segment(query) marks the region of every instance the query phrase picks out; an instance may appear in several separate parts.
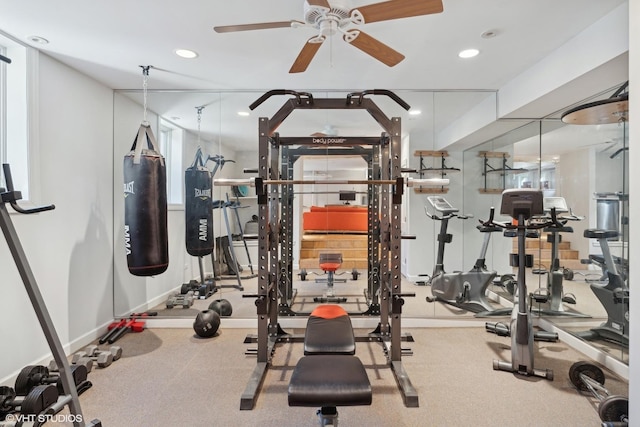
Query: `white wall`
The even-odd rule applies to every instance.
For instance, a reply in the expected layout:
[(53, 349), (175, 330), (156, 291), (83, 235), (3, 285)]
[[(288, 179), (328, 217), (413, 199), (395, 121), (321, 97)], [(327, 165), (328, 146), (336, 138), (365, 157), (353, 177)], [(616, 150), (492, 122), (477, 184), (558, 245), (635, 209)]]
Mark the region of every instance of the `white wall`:
[[(39, 137), (39, 150), (32, 161), (39, 166), (39, 182), (34, 182), (43, 203), (55, 203), (56, 210), (29, 216), (11, 215), (61, 341), (76, 348), (95, 338), (96, 329), (109, 322), (113, 316), (112, 295), (112, 221), (112, 91), (93, 80), (44, 55), (39, 55), (37, 130)], [(18, 372), (23, 366), (40, 360), (48, 354), (49, 350), (5, 242), (0, 239), (0, 270), (2, 274), (2, 309), (0, 313), (2, 328), (2, 351), (0, 355), (0, 382)]]
[[(630, 425), (638, 425), (640, 421), (640, 407), (636, 405), (640, 400), (640, 348), (640, 310), (637, 309), (638, 305), (634, 304), (635, 294), (631, 294), (630, 306), (637, 308), (630, 310), (630, 325), (631, 323), (629, 358), (630, 378), (636, 378), (630, 382), (629, 391)], [(629, 8), (630, 49), (629, 60), (630, 67), (629, 71), (630, 79), (629, 92), (640, 93), (640, 1), (630, 1)], [(636, 185), (640, 180), (640, 170), (631, 166), (629, 173), (630, 177), (630, 217), (637, 221), (630, 221), (630, 238), (633, 242), (630, 249), (629, 265), (640, 265), (640, 254), (637, 237), (640, 236), (637, 220), (640, 216), (640, 192)], [(640, 126), (630, 126), (629, 151), (629, 165), (640, 165), (640, 150), (638, 146), (640, 142)], [(640, 108), (640, 97), (630, 97), (630, 116), (639, 116)], [(634, 269), (630, 273), (630, 282), (635, 276)]]
[(585, 191), (585, 189), (593, 189), (596, 174), (593, 162), (594, 150), (584, 149), (560, 156), (556, 171), (556, 195), (564, 197), (569, 208), (573, 210), (574, 214), (588, 217), (582, 221), (573, 221), (567, 224), (573, 228), (574, 232), (570, 234), (562, 234), (562, 240), (571, 242), (571, 248), (579, 251), (580, 258), (588, 258), (590, 241), (583, 236), (584, 229), (595, 228), (595, 215), (590, 214), (596, 210), (593, 198), (593, 191)]

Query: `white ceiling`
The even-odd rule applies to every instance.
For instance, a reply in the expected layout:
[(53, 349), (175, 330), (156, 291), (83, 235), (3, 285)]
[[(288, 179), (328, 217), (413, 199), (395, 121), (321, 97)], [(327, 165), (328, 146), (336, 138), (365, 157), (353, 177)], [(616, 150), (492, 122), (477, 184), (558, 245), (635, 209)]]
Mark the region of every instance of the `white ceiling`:
[[(368, 24), (361, 29), (407, 56), (399, 65), (390, 68), (342, 41), (338, 34), (325, 42), (305, 73), (289, 74), (288, 70), (304, 44), (314, 33), (306, 28), (287, 28), (220, 34), (213, 31), (213, 26), (274, 21), (303, 20), (303, 0), (261, 1), (192, 0), (186, 1), (120, 0), (102, 1), (68, 0), (63, 2), (47, 0), (12, 1), (2, 0), (0, 7), (0, 30), (42, 51), (114, 89), (138, 90), (143, 86), (140, 65), (151, 65), (148, 89), (209, 91), (203, 94), (166, 92), (149, 99), (151, 108), (159, 114), (181, 117), (175, 123), (193, 130), (196, 106), (209, 105), (202, 114), (207, 123), (215, 121), (231, 143), (241, 144), (249, 138), (255, 144), (258, 116), (271, 116), (283, 102), (283, 97), (266, 103), (243, 124), (237, 117), (222, 118), (223, 111), (245, 110), (262, 92), (272, 89), (312, 90), (316, 96), (343, 96), (347, 91), (380, 88), (396, 90), (413, 107), (427, 110), (435, 105), (433, 94), (423, 95), (402, 90), (427, 89), (431, 90), (466, 89), (497, 90), (625, 1), (622, 0), (443, 0), (444, 13)], [(301, 115), (299, 122), (307, 123), (305, 134), (321, 130), (329, 124), (348, 134), (348, 128), (366, 119), (356, 116), (331, 116), (324, 114)], [(452, 95), (446, 111), (442, 102), (439, 117), (456, 116), (492, 92)], [(403, 120), (403, 130), (424, 126), (439, 126), (437, 117), (433, 123), (426, 120)], [(191, 60), (179, 58), (173, 53), (178, 47), (198, 51), (199, 57)], [(457, 57), (458, 51), (471, 47), (479, 49), (480, 55), (467, 61)], [(392, 102), (384, 100), (389, 117), (406, 113)], [(28, 40), (33, 35), (49, 39), (48, 45), (37, 45)], [(351, 7), (372, 3), (366, 0), (351, 0)], [(497, 34), (492, 38), (482, 38), (481, 34), (489, 29)], [(216, 90), (232, 91), (229, 95), (216, 94)]]

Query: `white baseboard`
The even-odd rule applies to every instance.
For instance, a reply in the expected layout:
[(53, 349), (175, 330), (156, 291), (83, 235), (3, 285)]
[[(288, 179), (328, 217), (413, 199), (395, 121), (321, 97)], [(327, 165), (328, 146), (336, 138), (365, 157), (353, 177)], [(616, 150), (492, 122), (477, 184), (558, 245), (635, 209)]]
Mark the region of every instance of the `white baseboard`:
[(619, 376), (628, 381), (629, 379), (629, 366), (601, 350), (593, 346), (588, 342), (574, 335), (559, 328), (547, 319), (542, 318), (538, 318), (538, 326), (547, 331), (557, 333), (560, 340), (587, 357), (601, 364)]
[[(68, 343), (63, 345), (63, 347), (66, 357), (80, 350), (98, 339), (105, 333), (108, 326), (112, 322), (111, 320), (88, 332)], [(26, 364), (24, 366), (35, 365), (39, 365), (48, 366), (49, 361), (53, 359), (52, 352), (49, 352), (41, 357)], [(16, 379), (20, 372), (19, 370), (8, 375), (7, 377), (0, 379), (0, 384), (14, 384)]]

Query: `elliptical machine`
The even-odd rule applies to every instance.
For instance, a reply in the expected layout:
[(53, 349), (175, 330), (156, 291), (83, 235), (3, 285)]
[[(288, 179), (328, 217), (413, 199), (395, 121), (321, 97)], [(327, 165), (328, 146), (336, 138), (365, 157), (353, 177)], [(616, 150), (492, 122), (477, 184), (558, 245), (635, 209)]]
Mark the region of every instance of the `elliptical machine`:
[(431, 196), (427, 199), (436, 211), (441, 212), (440, 216), (426, 212), (430, 218), (442, 222), (438, 236), (438, 250), (436, 264), (432, 275), (428, 283), (431, 287), (432, 297), (425, 298), (429, 302), (439, 301), (474, 313), (489, 312), (494, 310), (486, 297), (487, 288), (496, 276), (496, 271), (487, 271), (485, 263), (485, 258), (490, 239), (491, 233), (502, 230), (497, 226), (480, 224), (477, 228), (485, 234), (480, 255), (472, 269), (467, 272), (445, 272), (443, 264), (444, 258), (445, 244), (452, 242), (452, 235), (447, 233), (448, 223), (451, 218), (469, 219), (473, 215), (460, 215), (457, 208), (452, 207), (447, 200), (440, 196)]
[[(511, 266), (518, 266), (517, 287), (509, 328), (509, 334), (511, 338), (511, 362), (493, 360), (493, 370), (501, 370), (528, 376), (538, 376), (553, 381), (553, 371), (548, 369), (543, 370), (534, 368), (534, 351), (533, 346), (534, 338), (547, 341), (557, 341), (557, 333), (539, 332), (534, 334), (531, 316), (527, 302), (526, 267), (533, 267), (533, 255), (526, 254), (526, 237), (537, 235), (535, 230), (547, 227), (562, 227), (556, 216), (555, 208), (551, 208), (550, 217), (540, 217), (543, 213), (543, 191), (532, 189), (509, 189), (504, 191), (502, 195), (501, 214), (510, 216), (518, 222), (514, 224), (502, 224), (493, 222), (494, 212), (492, 207), (489, 220), (484, 224), (497, 226), (510, 231), (515, 230), (518, 244), (518, 254), (511, 254)], [(496, 324), (486, 323), (487, 331), (500, 334), (496, 328)]]
[(625, 281), (619, 273), (608, 244), (608, 239), (618, 237), (618, 231), (614, 230), (586, 229), (583, 236), (590, 239), (597, 239), (601, 248), (606, 269), (607, 279), (607, 284), (590, 283), (590, 288), (607, 312), (607, 321), (589, 331), (579, 332), (578, 336), (587, 340), (603, 339), (627, 347), (629, 343), (629, 289)]

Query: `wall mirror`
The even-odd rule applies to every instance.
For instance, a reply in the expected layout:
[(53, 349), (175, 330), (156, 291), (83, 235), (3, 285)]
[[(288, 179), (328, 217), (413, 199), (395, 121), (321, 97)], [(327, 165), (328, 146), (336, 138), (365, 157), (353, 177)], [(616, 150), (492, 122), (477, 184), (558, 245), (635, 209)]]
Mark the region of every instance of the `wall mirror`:
[[(478, 220), (488, 218), (490, 207), (499, 207), (502, 188), (542, 188), (548, 197), (564, 197), (570, 212), (585, 219), (572, 222), (573, 234), (563, 237), (561, 255), (571, 254), (571, 262), (561, 259), (561, 266), (575, 271), (574, 280), (565, 280), (564, 292), (574, 294), (577, 304), (562, 303), (568, 310), (587, 314), (588, 318), (549, 316), (566, 330), (589, 330), (592, 324), (602, 324), (605, 311), (587, 282), (603, 276), (600, 269), (579, 262), (599, 253), (597, 243), (582, 236), (586, 228), (596, 228), (599, 211), (611, 212), (609, 220), (619, 225), (620, 238), (608, 241), (615, 257), (626, 259), (628, 240), (626, 214), (628, 193), (626, 139), (628, 123), (590, 126), (566, 125), (560, 121), (561, 112), (540, 121), (518, 120), (511, 131), (468, 149), (437, 150), (461, 116), (481, 103), (496, 106), (496, 93), (489, 91), (402, 91), (394, 92), (413, 108), (408, 112), (386, 97), (377, 95), (373, 98), (387, 116), (402, 118), (402, 167), (417, 171), (405, 176), (450, 178), (450, 185), (437, 191), (408, 189), (403, 200), (403, 233), (415, 235), (415, 240), (402, 240), (403, 289), (416, 292), (416, 297), (407, 299), (404, 309), (405, 317), (473, 317), (473, 313), (443, 304), (426, 302), (432, 290), (424, 285), (436, 265), (441, 223), (427, 216), (436, 212), (428, 197), (439, 196), (461, 212), (471, 214), (474, 218), (450, 220), (447, 232), (453, 236), (445, 251), (444, 263), (447, 271), (469, 271), (480, 256), (487, 234), (477, 231)], [(256, 310), (252, 300), (241, 297), (243, 293), (251, 293), (258, 261), (255, 241), (239, 239), (240, 229), (247, 235), (254, 235), (257, 201), (253, 188), (214, 185), (212, 197), (221, 203), (214, 211), (213, 227), (221, 247), (230, 248), (214, 254), (214, 260), (224, 259), (232, 251), (243, 271), (229, 271), (228, 266), (212, 264), (211, 256), (202, 257), (203, 272), (208, 278), (216, 268), (223, 279), (216, 281), (216, 292), (207, 299), (197, 300), (188, 308), (166, 308), (167, 299), (184, 284), (201, 277), (200, 260), (185, 253), (183, 171), (192, 164), (198, 147), (212, 159), (207, 165), (212, 171), (218, 163), (215, 178), (244, 178), (255, 175), (243, 171), (258, 167), (258, 117), (273, 117), (287, 98), (274, 95), (253, 111), (248, 108), (265, 91), (149, 91), (147, 95), (148, 118), (157, 136), (174, 161), (170, 174), (177, 201), (169, 206), (170, 268), (158, 277), (139, 278), (128, 274), (123, 244), (115, 247), (114, 315), (122, 316), (152, 308), (162, 316), (193, 318), (195, 311), (220, 298), (232, 301), (234, 319), (254, 319)], [(303, 155), (292, 164), (294, 178), (314, 182), (296, 187), (293, 249), (295, 269), (290, 292), (326, 294), (326, 285), (314, 280), (320, 277), (315, 256), (321, 251), (305, 242), (302, 215), (314, 206), (366, 206), (370, 195), (364, 185), (343, 185), (340, 189), (321, 182), (325, 180), (355, 180), (367, 177), (367, 163), (360, 155), (323, 156), (320, 150), (312, 155)], [(281, 136), (379, 136), (383, 129), (364, 111), (294, 111), (277, 130)], [(144, 100), (141, 91), (115, 91), (115, 158), (114, 189), (122, 186), (122, 157), (128, 152), (143, 115)], [(508, 258), (514, 244), (499, 233), (491, 233), (484, 260), (488, 269), (497, 273), (487, 286), (498, 302), (511, 299), (509, 288), (499, 278), (512, 272)], [(343, 292), (358, 308), (367, 304), (366, 268), (344, 262), (342, 278), (347, 278), (346, 284), (336, 283), (336, 293)], [(543, 243), (536, 249), (542, 274), (531, 275), (529, 290), (545, 288), (548, 250)], [(114, 201), (114, 242), (122, 232), (123, 202), (117, 196)], [(343, 251), (343, 259), (362, 257), (362, 249), (351, 241)], [(318, 98), (343, 98), (347, 92), (315, 91), (312, 95)], [(302, 282), (299, 268), (307, 268), (307, 280)], [(353, 267), (359, 271), (358, 281), (351, 280)], [(616, 352), (624, 359), (624, 347), (616, 346)], [(600, 100), (610, 96), (612, 91), (598, 95)], [(197, 107), (202, 107), (198, 128)]]
[[(254, 189), (214, 186), (213, 199), (221, 201), (221, 207), (214, 210), (214, 231), (224, 247), (230, 246), (242, 269), (238, 277), (235, 271), (219, 271), (225, 277), (216, 284), (217, 293), (187, 309), (178, 305), (168, 310), (163, 306), (170, 295), (183, 284), (200, 277), (200, 260), (185, 253), (184, 196), (181, 192), (184, 170), (191, 165), (198, 147), (208, 156), (224, 158), (224, 166), (217, 169), (215, 178), (241, 178), (251, 176), (243, 170), (256, 168), (258, 161), (258, 117), (272, 117), (289, 97), (273, 96), (251, 112), (248, 107), (265, 92), (249, 91), (228, 92), (186, 91), (157, 91), (147, 92), (147, 118), (164, 148), (173, 158), (167, 159), (169, 180), (176, 197), (168, 211), (169, 229), (170, 268), (158, 277), (134, 277), (127, 270), (124, 245), (115, 245), (114, 315), (122, 316), (152, 308), (163, 316), (193, 317), (194, 309), (217, 299), (233, 298), (233, 317), (254, 319), (255, 308), (251, 299), (241, 299), (242, 289), (251, 291), (252, 269), (258, 265), (255, 241), (237, 241), (241, 229), (250, 235), (257, 204)], [(420, 159), (415, 152), (421, 150), (434, 151), (442, 134), (446, 135), (452, 124), (469, 110), (488, 99), (495, 110), (495, 93), (491, 91), (464, 91), (442, 92), (404, 90), (394, 92), (412, 107), (409, 112), (387, 96), (371, 96), (387, 117), (401, 117), (402, 124), (402, 167), (425, 170), (407, 176), (440, 177), (447, 175), (440, 168), (443, 159), (439, 156)], [(303, 261), (302, 257), (317, 252), (303, 246), (302, 214), (313, 206), (344, 205), (348, 203), (354, 207), (366, 205), (370, 196), (364, 185), (344, 185), (339, 188), (322, 184), (322, 180), (357, 180), (367, 177), (367, 162), (359, 155), (324, 156), (318, 149), (318, 155), (302, 156), (293, 165), (294, 178), (309, 180), (315, 183), (296, 188), (294, 232), (294, 265), (309, 268), (308, 280), (292, 287), (315, 288), (324, 293), (323, 284), (316, 284), (317, 259)], [(380, 136), (383, 129), (365, 111), (324, 110), (320, 111), (294, 111), (276, 130), (281, 136)], [(428, 194), (405, 190), (403, 232), (417, 235), (418, 239), (403, 241), (403, 270), (410, 277), (423, 273), (433, 249), (433, 225), (427, 221), (424, 208)], [(143, 116), (144, 96), (140, 90), (115, 92), (115, 158), (114, 189), (122, 185), (122, 157), (128, 152)], [(419, 317), (430, 315), (425, 296), (409, 300), (405, 315)], [(123, 201), (117, 197), (114, 201), (114, 237), (122, 234)], [(462, 173), (451, 181), (450, 189), (456, 203), (461, 203)], [(366, 299), (364, 287), (359, 284), (345, 292), (354, 294), (353, 300), (359, 304)], [(312, 95), (316, 98), (344, 98), (347, 92), (316, 91)], [(362, 248), (345, 248), (345, 259), (362, 257)], [(206, 276), (213, 273), (211, 257), (202, 258), (203, 270)], [(358, 281), (366, 281), (367, 269), (358, 263)], [(340, 194), (340, 190), (355, 193), (355, 200), (343, 200)], [(345, 261), (344, 276), (351, 277), (354, 265)], [(460, 168), (461, 154), (448, 160)], [(228, 251), (213, 255), (215, 259), (228, 257)], [(409, 217), (415, 215), (419, 220), (409, 227)], [(295, 280), (301, 283), (300, 276), (296, 269)], [(214, 160), (207, 165), (213, 170), (216, 164)], [(198, 123), (197, 107), (202, 107)], [(420, 248), (429, 246), (426, 253)]]
[[(550, 206), (559, 202), (558, 214), (566, 223), (561, 232), (543, 231), (538, 239), (528, 239), (526, 251), (534, 256), (534, 265), (527, 275), (528, 290), (534, 312), (622, 361), (627, 361), (628, 313), (627, 261), (629, 248), (628, 231), (628, 122), (624, 119), (614, 123), (586, 125), (565, 124), (560, 119), (562, 114), (576, 106), (571, 106), (542, 120), (532, 122), (465, 152), (464, 157), (465, 183), (465, 205), (486, 208), (500, 205), (500, 193), (503, 188), (540, 188)], [(511, 299), (512, 290), (499, 283), (497, 279), (511, 271), (507, 257), (516, 247), (497, 232), (488, 251), (487, 266), (497, 272), (496, 285), (488, 288), (501, 298)], [(474, 225), (465, 228), (465, 264), (470, 264), (475, 256), (473, 250), (480, 245)], [(611, 252), (617, 275), (612, 279), (607, 274), (603, 253)], [(609, 99), (618, 88), (614, 88), (583, 101), (582, 105)], [(612, 230), (616, 236), (598, 240), (602, 234), (594, 230)], [(617, 285), (607, 287), (611, 279)]]

